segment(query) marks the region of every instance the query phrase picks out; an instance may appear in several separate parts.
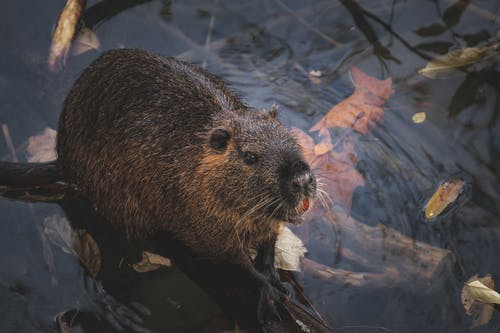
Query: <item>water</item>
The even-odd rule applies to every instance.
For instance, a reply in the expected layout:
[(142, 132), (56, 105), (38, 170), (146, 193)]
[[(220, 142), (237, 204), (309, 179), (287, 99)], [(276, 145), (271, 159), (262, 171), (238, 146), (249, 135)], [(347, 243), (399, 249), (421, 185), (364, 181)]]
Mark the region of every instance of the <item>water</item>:
[[(150, 1), (127, 9), (103, 19), (118, 2), (110, 1), (89, 11), (87, 25), (93, 27), (102, 45), (100, 50), (69, 58), (63, 73), (51, 74), (46, 67), (51, 31), (63, 2), (2, 2), (0, 26), (0, 122), (7, 125), (18, 155), (22, 160), (27, 138), (49, 126), (56, 129), (62, 101), (80, 71), (104, 50), (122, 47), (139, 47), (193, 62), (226, 79), (251, 105), (261, 108), (278, 102), (283, 123), (307, 130), (333, 106), (353, 93), (348, 71), (352, 64), (380, 79), (392, 77), (394, 93), (387, 104), (382, 122), (370, 134), (355, 136), (358, 169), (367, 184), (354, 191), (350, 215), (359, 222), (375, 228), (383, 224), (414, 240), (451, 252), (455, 259), (428, 279), (418, 273), (422, 266), (394, 281), (383, 275), (381, 285), (358, 286), (319, 278), (309, 271), (295, 275), (308, 298), (330, 325), (342, 332), (469, 332), (471, 322), (459, 301), (462, 284), (474, 274), (489, 274), (500, 284), (499, 244), (500, 173), (499, 64), (496, 58), (475, 68), (472, 75), (459, 71), (447, 79), (428, 79), (416, 74), (432, 56), (465, 46), (473, 46), (496, 39), (500, 30), (500, 4), (495, 1), (451, 1), (358, 1), (360, 8), (349, 7), (357, 18), (357, 26), (344, 5), (337, 1), (262, 1), (244, 2), (220, 1)], [(146, 274), (123, 272), (111, 258), (127, 257), (129, 249), (112, 243), (112, 233), (101, 235), (104, 268), (96, 282), (89, 277), (76, 258), (40, 240), (40, 225), (47, 216), (66, 214), (58, 205), (21, 203), (0, 200), (0, 296), (0, 332), (54, 332), (54, 316), (69, 309), (78, 309), (85, 319), (75, 331), (90, 332), (118, 331), (119, 325), (135, 331), (214, 332), (234, 329), (211, 298), (174, 267)], [(309, 250), (307, 257), (330, 267), (356, 272), (379, 273), (386, 267), (400, 267), (405, 262), (422, 263), (394, 251), (388, 240), (381, 237), (370, 254), (357, 247), (372, 236), (361, 229), (354, 236), (318, 217), (295, 231), (304, 239)], [(442, 180), (459, 175), (470, 184), (470, 195), (455, 211), (432, 223), (422, 221), (421, 207)], [(490, 323), (473, 331), (496, 332), (500, 327), (500, 316), (495, 312)], [(0, 140), (0, 155), (5, 161), (13, 158), (4, 140)], [(426, 112), (426, 122), (415, 125), (410, 118), (417, 112)], [(347, 249), (369, 257), (372, 265), (353, 259)], [(321, 82), (315, 82), (306, 75), (311, 70), (322, 70)], [(95, 216), (75, 213), (84, 224), (98, 221)], [(369, 40), (358, 26), (373, 32)], [(380, 45), (375, 52), (370, 40)], [(87, 9), (98, 2), (88, 0)]]

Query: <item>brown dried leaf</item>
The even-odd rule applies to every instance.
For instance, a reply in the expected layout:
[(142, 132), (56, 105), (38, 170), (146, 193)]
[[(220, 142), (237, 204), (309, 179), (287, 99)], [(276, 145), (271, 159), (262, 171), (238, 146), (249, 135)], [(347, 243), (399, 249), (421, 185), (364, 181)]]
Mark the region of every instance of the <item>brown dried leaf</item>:
[(424, 209), (425, 217), (427, 220), (432, 219), (436, 217), (442, 213), (449, 205), (456, 201), (459, 196), (462, 192), (465, 184), (462, 179), (451, 179), (453, 180), (448, 180), (440, 184), (440, 185), (436, 191), (429, 200), (426, 205)]
[(77, 25), (80, 19), (85, 1), (83, 0), (67, 0), (66, 4), (60, 15), (52, 37), (52, 41), (48, 61), (49, 68), (53, 71), (58, 71), (65, 63), (68, 52), (71, 46), (71, 41), (73, 40)]
[(476, 274), (468, 280), (462, 289), (461, 298), (462, 303), (464, 306), (467, 315), (473, 315), (472, 327), (475, 327), (487, 324), (491, 319), (494, 310), (493, 303), (500, 304), (500, 294), (493, 290), (494, 288), (494, 282), (489, 274), (480, 279)]
[(393, 91), (392, 86), (392, 79), (380, 80), (369, 76), (358, 69), (354, 65), (351, 69), (351, 75), (355, 90), (353, 94), (343, 101), (331, 108), (329, 112), (316, 124), (309, 131), (321, 131), (329, 128), (336, 127), (350, 128), (363, 134), (365, 134), (379, 122), (383, 115), (384, 110), (383, 107), (388, 98), (392, 95)]
[(27, 157), (28, 162), (33, 163), (47, 162), (52, 161), (57, 159), (56, 148), (56, 140), (57, 132), (49, 127), (44, 128), (44, 132), (38, 135), (29, 137), (28, 141), (28, 145), (26, 149)]
[(324, 140), (314, 146), (314, 140), (304, 132), (297, 128), (293, 129), (295, 136), (302, 148), (305, 159), (310, 164), (313, 171), (317, 177), (318, 182), (323, 190), (327, 192), (330, 198), (333, 202), (342, 206), (349, 210), (352, 205), (352, 195), (356, 187), (364, 185), (364, 178), (355, 168), (357, 160), (353, 142), (348, 135), (343, 139), (343, 149), (340, 153), (330, 150), (334, 146), (329, 142)]
[(99, 272), (101, 267), (100, 250), (96, 242), (86, 230), (80, 229), (74, 232), (73, 237), (73, 241), (72, 246), (74, 251), (82, 263), (88, 270), (93, 277), (95, 278)]
[(161, 267), (161, 266), (170, 267), (172, 266), (170, 259), (166, 258), (154, 253), (143, 251), (142, 256), (142, 260), (139, 262), (132, 265), (132, 268), (136, 271), (141, 273), (153, 271)]

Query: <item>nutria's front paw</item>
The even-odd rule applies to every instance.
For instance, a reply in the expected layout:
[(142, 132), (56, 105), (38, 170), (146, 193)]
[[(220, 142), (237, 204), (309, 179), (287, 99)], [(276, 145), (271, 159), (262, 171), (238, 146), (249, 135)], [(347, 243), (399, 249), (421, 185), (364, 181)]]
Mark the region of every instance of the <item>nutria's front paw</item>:
[[(292, 319), (293, 317), (285, 304), (287, 298), (286, 294), (285, 294), (270, 284), (266, 284), (260, 288), (260, 295), (257, 310), (257, 315), (260, 325), (266, 326), (275, 321), (282, 321)], [(283, 288), (285, 287), (280, 284)]]
[(290, 285), (281, 281), (279, 275), (276, 270), (275, 272), (274, 270), (274, 274), (270, 275), (268, 279), (271, 285), (276, 288), (279, 292), (283, 293), (286, 297), (291, 297), (292, 293), (292, 289)]

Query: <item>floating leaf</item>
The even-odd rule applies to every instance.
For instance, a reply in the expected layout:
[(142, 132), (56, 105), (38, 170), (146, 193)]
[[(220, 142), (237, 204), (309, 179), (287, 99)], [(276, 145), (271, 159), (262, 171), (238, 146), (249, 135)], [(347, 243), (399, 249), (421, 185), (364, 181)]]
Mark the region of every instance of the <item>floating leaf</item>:
[(72, 55), (79, 55), (91, 50), (96, 49), (96, 50), (100, 48), (100, 42), (97, 36), (93, 31), (89, 29), (84, 27), (80, 31), (73, 44), (72, 51)]
[(462, 303), (464, 306), (467, 315), (474, 316), (472, 323), (472, 327), (480, 326), (488, 323), (492, 317), (494, 308), (492, 304), (500, 304), (495, 302), (500, 301), (500, 296), (497, 292), (493, 290), (494, 286), (494, 283), (490, 275), (480, 278), (476, 275), (469, 279), (462, 289), (461, 298)]
[(47, 162), (52, 161), (57, 159), (56, 148), (56, 140), (57, 132), (49, 127), (46, 127), (43, 133), (38, 135), (29, 137), (28, 141), (28, 145), (26, 149), (27, 157), (28, 162), (33, 163)]
[(139, 262), (132, 265), (132, 268), (136, 271), (141, 273), (153, 271), (161, 267), (161, 266), (168, 267), (172, 266), (170, 259), (166, 258), (154, 253), (143, 251), (142, 254), (142, 260)]
[(438, 57), (428, 63), (423, 69), (419, 70), (420, 74), (429, 78), (433, 78), (444, 77), (452, 71), (456, 69), (468, 66), (485, 60), (499, 53), (500, 49), (500, 42), (497, 42), (490, 45), (481, 47), (470, 47), (454, 50), (444, 55)]
[(438, 216), (451, 204), (456, 201), (460, 194), (461, 194), (465, 184), (462, 179), (454, 179), (443, 182), (429, 200), (426, 205), (424, 209), (425, 217), (427, 220), (432, 219)]
[(67, 0), (66, 4), (60, 15), (52, 37), (52, 41), (48, 61), (49, 68), (53, 71), (59, 70), (65, 62), (76, 30), (76, 28), (81, 16), (85, 1), (83, 0)]
[(475, 280), (466, 284), (466, 288), (470, 296), (475, 300), (485, 303), (496, 304), (500, 304), (500, 294), (494, 290), (493, 290), (485, 285), (479, 280)]
[(281, 225), (275, 245), (275, 266), (280, 269), (290, 271), (300, 271), (300, 262), (307, 250), (303, 243), (301, 239), (296, 236), (288, 227)]
[(426, 117), (426, 113), (424, 112), (417, 112), (419, 113), (415, 113), (412, 117), (412, 121), (417, 124), (422, 123), (425, 121)]
[(383, 115), (383, 106), (392, 93), (392, 79), (380, 80), (372, 77), (364, 73), (356, 67), (354, 65), (351, 69), (351, 75), (355, 90), (353, 94), (343, 101), (331, 108), (329, 112), (316, 124), (309, 131), (324, 131), (329, 128), (336, 127), (350, 128), (363, 134), (365, 134), (379, 122)]
[(310, 70), (309, 73), (310, 76), (319, 78), (320, 77), (322, 76), (322, 72), (319, 70)]

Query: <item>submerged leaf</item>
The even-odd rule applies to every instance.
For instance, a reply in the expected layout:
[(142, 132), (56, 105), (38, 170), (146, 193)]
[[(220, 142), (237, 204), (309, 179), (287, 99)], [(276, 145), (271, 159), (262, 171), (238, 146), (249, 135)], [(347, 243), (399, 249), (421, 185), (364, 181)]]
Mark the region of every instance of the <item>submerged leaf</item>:
[(465, 183), (462, 179), (454, 179), (443, 182), (429, 200), (426, 205), (424, 209), (425, 217), (428, 220), (432, 219), (438, 216), (451, 204), (456, 201), (460, 194), (461, 194), (464, 187)]
[(357, 186), (364, 186), (364, 178), (355, 167), (357, 160), (354, 144), (351, 138), (347, 136), (342, 140), (343, 144), (343, 149), (338, 152), (332, 150), (333, 146), (330, 141), (329, 135), (325, 137), (320, 143), (315, 144), (313, 139), (307, 134), (300, 129), (294, 128), (293, 132), (300, 146), (306, 160), (310, 165), (313, 171), (317, 176), (319, 188), (328, 195), (321, 204), (326, 207), (333, 202), (349, 210), (352, 205), (352, 195)]
[(51, 243), (59, 247), (60, 249), (69, 254), (73, 254), (72, 244), (73, 232), (70, 224), (67, 219), (58, 215), (54, 215), (45, 218), (43, 222), (43, 231)]
[(436, 78), (444, 76), (453, 70), (471, 65), (487, 59), (499, 53), (500, 49), (500, 42), (497, 42), (490, 45), (481, 47), (468, 47), (454, 50), (444, 55), (438, 57), (428, 63), (423, 69), (419, 70), (420, 74), (429, 78)]
[(432, 24), (428, 26), (422, 27), (416, 30), (415, 33), (422, 37), (435, 36), (439, 35), (443, 33), (447, 30), (447, 27), (439, 23), (432, 23)]
[(465, 79), (460, 85), (455, 92), (452, 98), (448, 107), (450, 116), (453, 117), (459, 114), (463, 110), (468, 107), (474, 104), (479, 102), (481, 98), (480, 89), (484, 82), (477, 74), (473, 73), (467, 75)]
[(470, 3), (470, 0), (457, 0), (456, 2), (445, 10), (443, 14), (443, 20), (446, 24), (446, 25), (450, 27), (454, 26), (459, 23), (462, 15), (467, 8)]
[(454, 44), (450, 42), (442, 41), (434, 41), (436, 42), (423, 43), (416, 45), (415, 48), (426, 51), (428, 51), (440, 54), (444, 54), (448, 52), (448, 51)]
[(349, 128), (361, 133), (365, 134), (379, 122), (383, 115), (384, 110), (383, 106), (393, 92), (391, 79), (380, 80), (370, 76), (353, 66), (351, 69), (351, 75), (355, 90), (353, 94), (343, 101), (331, 108), (329, 112), (317, 123), (309, 131), (314, 131), (325, 132), (328, 128), (337, 127)]

